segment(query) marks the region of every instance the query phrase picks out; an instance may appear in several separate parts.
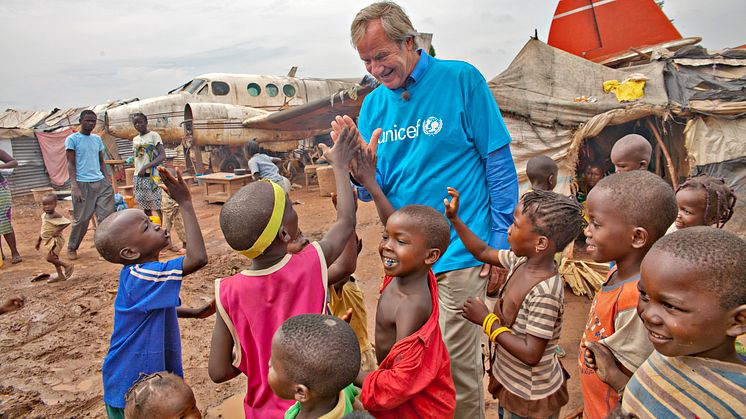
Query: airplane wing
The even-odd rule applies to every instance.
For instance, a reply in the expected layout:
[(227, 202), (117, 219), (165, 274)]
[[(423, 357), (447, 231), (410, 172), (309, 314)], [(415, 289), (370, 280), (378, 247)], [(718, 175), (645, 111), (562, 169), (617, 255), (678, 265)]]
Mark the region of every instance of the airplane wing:
[(378, 84), (367, 77), (360, 84), (350, 89), (341, 91), (328, 98), (315, 100), (299, 106), (280, 111), (248, 118), (242, 122), (245, 128), (280, 131), (304, 131), (329, 130), (331, 121), (338, 115), (348, 115), (355, 118), (359, 113), (364, 97), (372, 91)]

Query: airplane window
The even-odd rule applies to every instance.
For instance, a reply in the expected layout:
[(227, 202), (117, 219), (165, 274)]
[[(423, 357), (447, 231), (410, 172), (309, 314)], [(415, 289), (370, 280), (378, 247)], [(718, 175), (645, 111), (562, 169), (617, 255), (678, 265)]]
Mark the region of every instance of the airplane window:
[(283, 86), (283, 92), (287, 97), (291, 97), (295, 96), (296, 92), (296, 90), (294, 86), (289, 84), (287, 84)]
[(185, 90), (189, 93), (193, 93), (206, 82), (202, 79), (196, 79), (191, 81), (185, 86), (184, 90)]
[(279, 91), (278, 87), (276, 85), (272, 84), (267, 84), (265, 88), (266, 88), (266, 92), (269, 97), (274, 97), (278, 95)]
[(227, 83), (220, 81), (213, 81), (211, 84), (212, 91), (213, 95), (217, 96), (221, 96), (226, 95), (229, 93), (230, 89), (229, 85)]
[(249, 83), (247, 86), (247, 90), (250, 95), (255, 97), (259, 95), (261, 93), (261, 89), (259, 85), (255, 83)]

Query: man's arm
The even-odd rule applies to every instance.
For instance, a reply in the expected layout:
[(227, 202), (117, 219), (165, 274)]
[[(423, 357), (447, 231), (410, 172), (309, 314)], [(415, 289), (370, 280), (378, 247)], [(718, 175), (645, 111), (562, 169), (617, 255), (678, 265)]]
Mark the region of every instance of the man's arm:
[(517, 175), (510, 150), (510, 145), (506, 144), (488, 155), (485, 164), (487, 184), (490, 196), (491, 229), (490, 234), (490, 246), (497, 249), (508, 249), (507, 234), (508, 227), (513, 223), (513, 212), (518, 201), (518, 184)]
[(100, 169), (105, 181), (109, 181), (108, 179), (106, 166), (105, 162), (104, 151), (99, 151), (99, 159)]
[(211, 380), (216, 383), (221, 383), (229, 380), (239, 375), (242, 372), (232, 364), (232, 353), (234, 345), (232, 336), (221, 316), (217, 315), (213, 333), (210, 352), (208, 362), (208, 374)]

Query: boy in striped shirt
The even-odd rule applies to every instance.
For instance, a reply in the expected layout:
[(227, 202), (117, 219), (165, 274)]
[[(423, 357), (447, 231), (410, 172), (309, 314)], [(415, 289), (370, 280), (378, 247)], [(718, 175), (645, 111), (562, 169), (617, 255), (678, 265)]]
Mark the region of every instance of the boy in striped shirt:
[(106, 411), (109, 418), (124, 418), (125, 394), (141, 373), (148, 374), (161, 371), (167, 371), (183, 377), (180, 338), (176, 308), (180, 305), (179, 294), (182, 277), (198, 270), (207, 264), (207, 254), (188, 188), (179, 172), (176, 179), (163, 168), (158, 168), (170, 196), (181, 206), (187, 237), (186, 256), (165, 262), (159, 262), (159, 253), (170, 244), (168, 232), (152, 222), (142, 210), (130, 209), (114, 213), (101, 223), (94, 237), (96, 248), (103, 258), (110, 262), (124, 265), (120, 274), (118, 291), (115, 301), (114, 326), (109, 350), (102, 367)]

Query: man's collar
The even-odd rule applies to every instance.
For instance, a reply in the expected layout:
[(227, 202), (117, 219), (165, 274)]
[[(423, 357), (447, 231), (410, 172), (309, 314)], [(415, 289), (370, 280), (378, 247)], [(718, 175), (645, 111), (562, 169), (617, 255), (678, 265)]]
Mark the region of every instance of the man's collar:
[(393, 90), (398, 93), (403, 91), (418, 82), (424, 75), (429, 65), (431, 58), (424, 50), (420, 48), (416, 51), (419, 56), (419, 58), (414, 68), (410, 74), (407, 78), (403, 86)]

